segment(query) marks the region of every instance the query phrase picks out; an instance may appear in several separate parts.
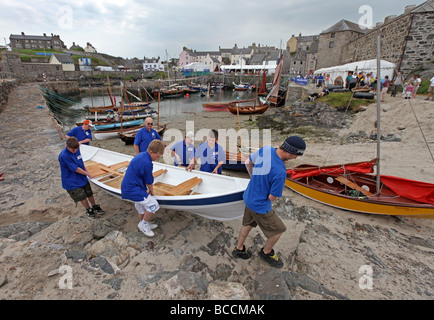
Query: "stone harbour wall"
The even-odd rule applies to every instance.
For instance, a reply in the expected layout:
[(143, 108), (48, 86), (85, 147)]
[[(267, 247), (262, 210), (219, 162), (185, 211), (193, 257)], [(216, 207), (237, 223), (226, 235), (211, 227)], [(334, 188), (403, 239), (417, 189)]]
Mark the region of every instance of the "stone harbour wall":
[[(396, 64), (402, 71), (407, 76), (411, 71), (422, 68), (433, 59), (434, 53), (433, 38), (434, 40), (434, 12), (424, 12), (422, 13), (410, 13), (402, 15), (380, 26), (383, 36), (381, 42), (381, 58), (385, 60)], [(341, 53), (341, 63), (343, 64), (356, 61), (376, 59), (377, 53), (377, 28), (363, 36), (353, 41), (343, 47)]]
[(9, 94), (13, 87), (17, 86), (17, 82), (14, 78), (13, 80), (0, 80), (0, 114), (3, 110), (3, 109), (8, 101)]

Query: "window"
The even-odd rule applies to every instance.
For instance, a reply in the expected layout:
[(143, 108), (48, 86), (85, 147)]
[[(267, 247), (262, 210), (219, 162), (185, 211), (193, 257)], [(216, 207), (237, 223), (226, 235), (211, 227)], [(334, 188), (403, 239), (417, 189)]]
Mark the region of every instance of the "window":
[(334, 42), (333, 41), (329, 43), (329, 48), (333, 48), (334, 46)]
[(331, 33), (331, 38), (335, 38), (336, 33), (335, 35), (335, 33)]

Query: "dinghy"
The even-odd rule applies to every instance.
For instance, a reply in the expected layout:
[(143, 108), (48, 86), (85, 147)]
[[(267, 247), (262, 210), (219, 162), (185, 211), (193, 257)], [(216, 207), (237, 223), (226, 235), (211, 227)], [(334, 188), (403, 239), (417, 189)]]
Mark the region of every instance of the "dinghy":
[[(154, 190), (156, 198), (161, 208), (188, 211), (205, 218), (223, 221), (237, 219), (243, 216), (245, 206), (242, 196), (250, 180), (248, 179), (213, 174), (194, 170), (192, 172), (186, 171), (184, 167), (177, 167), (154, 161)], [(87, 170), (95, 177), (89, 180), (101, 189), (114, 196), (121, 198), (121, 182), (133, 156), (123, 154), (91, 146), (81, 145), (80, 151)]]

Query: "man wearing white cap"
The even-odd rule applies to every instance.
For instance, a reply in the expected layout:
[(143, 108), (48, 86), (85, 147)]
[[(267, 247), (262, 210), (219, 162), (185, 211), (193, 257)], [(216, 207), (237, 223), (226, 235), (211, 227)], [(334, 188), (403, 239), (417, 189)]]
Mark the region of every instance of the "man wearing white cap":
[(265, 245), (259, 252), (259, 256), (272, 266), (279, 268), (283, 267), (283, 263), (274, 252), (273, 247), (287, 228), (282, 221), (272, 209), (272, 202), (283, 195), (282, 193), (287, 173), (284, 161), (296, 158), (304, 153), (306, 145), (303, 139), (297, 136), (292, 136), (287, 138), (283, 144), (278, 148), (267, 146), (250, 155), (245, 164), (251, 178), (243, 197), (246, 206), (237, 245), (233, 250), (232, 255), (237, 258), (248, 259), (252, 254), (245, 248), (244, 243), (249, 233), (254, 227), (259, 226), (267, 239)]
[(175, 157), (174, 164), (176, 166), (185, 166), (187, 171), (191, 171), (194, 167), (195, 148), (193, 142), (194, 144), (194, 133), (189, 130), (186, 135), (184, 140), (180, 141), (176, 143), (170, 148), (171, 154)]

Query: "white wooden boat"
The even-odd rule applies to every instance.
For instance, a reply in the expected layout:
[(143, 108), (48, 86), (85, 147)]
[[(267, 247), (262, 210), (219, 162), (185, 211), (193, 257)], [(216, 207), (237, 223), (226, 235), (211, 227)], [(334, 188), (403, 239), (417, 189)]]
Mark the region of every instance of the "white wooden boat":
[[(190, 172), (186, 171), (184, 167), (177, 167), (154, 161), (154, 190), (156, 198), (161, 208), (188, 211), (205, 218), (223, 221), (237, 219), (243, 216), (245, 206), (242, 196), (250, 180), (248, 179), (213, 174), (194, 170)], [(123, 154), (91, 146), (81, 145), (80, 151), (87, 170), (94, 175), (94, 179), (89, 179), (92, 183), (112, 195), (121, 198), (121, 181), (133, 156)]]

